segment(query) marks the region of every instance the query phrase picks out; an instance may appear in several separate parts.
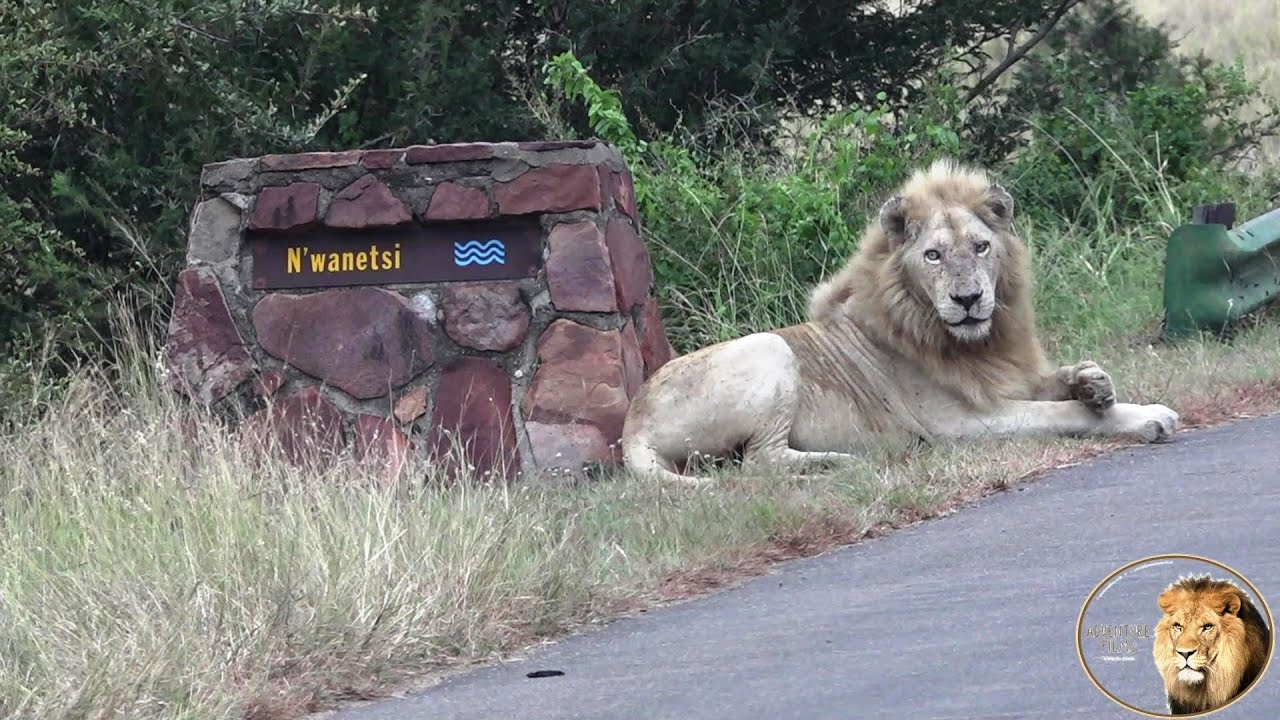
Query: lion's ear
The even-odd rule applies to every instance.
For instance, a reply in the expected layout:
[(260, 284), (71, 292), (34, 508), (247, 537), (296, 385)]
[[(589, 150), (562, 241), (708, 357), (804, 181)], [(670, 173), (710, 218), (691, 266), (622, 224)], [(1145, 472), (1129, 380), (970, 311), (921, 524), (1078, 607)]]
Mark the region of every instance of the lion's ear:
[(1181, 591), (1174, 589), (1163, 591), (1158, 597), (1157, 602), (1162, 611), (1166, 614), (1171, 614), (1177, 605), (1177, 599), (1176, 595)]
[(1219, 603), (1221, 607), (1220, 614), (1225, 615), (1238, 615), (1242, 602), (1240, 595), (1235, 592), (1227, 592), (1219, 597)]
[(987, 191), (987, 209), (997, 218), (1006, 223), (1012, 220), (1014, 208), (1014, 202), (1010, 193), (999, 184), (992, 184)]
[(905, 239), (906, 225), (906, 203), (903, 197), (895, 195), (891, 197), (882, 205), (879, 215), (879, 220), (882, 228), (896, 245)]

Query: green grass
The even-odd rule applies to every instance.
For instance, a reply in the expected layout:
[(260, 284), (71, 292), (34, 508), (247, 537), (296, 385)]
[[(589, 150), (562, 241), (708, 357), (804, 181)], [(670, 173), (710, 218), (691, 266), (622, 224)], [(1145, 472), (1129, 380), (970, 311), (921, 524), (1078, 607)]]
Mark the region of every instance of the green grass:
[[(945, 499), (964, 485), (964, 477), (947, 471), (959, 458), (932, 454), (884, 474), (874, 458), (852, 475), (795, 482), (777, 478), (733, 479), (710, 493), (624, 480), (570, 488), (528, 483), (513, 487), (423, 484), (418, 466), (388, 484), (351, 464), (309, 474), (278, 464), (258, 464), (213, 423), (183, 410), (162, 393), (116, 393), (119, 382), (90, 373), (76, 379), (41, 421), (17, 426), (0, 441), (0, 541), (7, 550), (0, 558), (0, 716), (9, 717), (195, 718), (286, 715), (311, 706), (318, 697), (364, 694), (378, 681), (452, 662), (490, 658), (514, 646), (608, 614), (677, 568), (731, 563), (774, 539), (804, 532), (856, 532), (898, 510)], [(131, 366), (133, 388), (155, 387), (146, 364)], [(922, 487), (920, 472), (937, 479)]]

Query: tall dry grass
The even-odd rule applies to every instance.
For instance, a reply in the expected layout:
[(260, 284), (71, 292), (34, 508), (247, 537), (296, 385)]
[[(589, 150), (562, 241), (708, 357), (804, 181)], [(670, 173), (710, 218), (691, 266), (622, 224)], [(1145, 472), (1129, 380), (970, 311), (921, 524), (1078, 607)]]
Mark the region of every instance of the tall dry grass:
[[(640, 482), (622, 475), (580, 485), (443, 483), (415, 462), (389, 481), (376, 469), (342, 460), (315, 470), (262, 461), (208, 418), (174, 401), (157, 377), (155, 343), (122, 320), (119, 367), (84, 369), (59, 388), (35, 377), (32, 394), (0, 434), (0, 718), (286, 719), (344, 697), (365, 697), (408, 675), (496, 657), (524, 644), (664, 597), (664, 579), (687, 570), (730, 571), (778, 547), (810, 550), (857, 537), (872, 527), (924, 518), (982, 493), (1017, 482), (1048, 461), (1096, 448), (1090, 441), (1035, 439), (942, 445), (910, 453), (889, 447), (869, 453), (858, 466), (835, 474), (803, 478), (723, 474), (713, 487), (695, 489)], [(1027, 231), (1034, 244), (1047, 341), (1067, 361), (1091, 356), (1113, 371), (1123, 400), (1164, 402), (1212, 418), (1234, 388), (1280, 377), (1280, 328), (1270, 322), (1247, 328), (1229, 344), (1210, 339), (1171, 348), (1152, 343), (1158, 309), (1158, 252), (1150, 228), (1107, 237), (1114, 249), (1108, 258), (1079, 254), (1090, 230), (1044, 227)]]
[(135, 332), (120, 332), (126, 364), (115, 377), (87, 368), (59, 392), (39, 399), (0, 435), (0, 697), (0, 718), (289, 718), (333, 698), (367, 694), (384, 681), (435, 667), (492, 658), (506, 650), (608, 614), (652, 591), (660, 578), (679, 568), (731, 563), (780, 537), (854, 534), (903, 512), (921, 513), (990, 475), (973, 451), (929, 454), (884, 471), (888, 457), (869, 457), (865, 466), (837, 477), (788, 482), (780, 478), (728, 478), (723, 486), (704, 492), (619, 479), (570, 488), (539, 484), (444, 483), (415, 463), (390, 482), (372, 469), (341, 461), (309, 472), (252, 454), (209, 418), (179, 405), (161, 387), (154, 371), (155, 348)]

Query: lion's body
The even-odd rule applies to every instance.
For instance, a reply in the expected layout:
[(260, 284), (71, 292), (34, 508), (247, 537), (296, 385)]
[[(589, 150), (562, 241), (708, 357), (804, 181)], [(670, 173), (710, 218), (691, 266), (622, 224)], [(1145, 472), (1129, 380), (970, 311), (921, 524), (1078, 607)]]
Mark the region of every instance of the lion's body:
[(1136, 435), (1146, 440), (1166, 439), (1176, 427), (1177, 415), (1164, 406), (1115, 405), (1110, 378), (1091, 362), (1056, 368), (1048, 362), (1036, 337), (1027, 249), (1011, 228), (1012, 199), (981, 172), (939, 163), (909, 180), (881, 211), (880, 224), (870, 223), (855, 255), (834, 277), (813, 290), (808, 322), (726, 341), (674, 359), (649, 378), (633, 400), (621, 438), (627, 465), (636, 471), (670, 477), (693, 455), (724, 457), (741, 450), (745, 460), (792, 467), (846, 460), (871, 438), (933, 438), (1003, 435), (1035, 431), (1076, 434)]
[(1204, 712), (1222, 707), (1248, 688), (1263, 672), (1271, 650), (1271, 633), (1261, 614), (1243, 591), (1230, 582), (1213, 580), (1205, 577), (1185, 578), (1167, 588), (1159, 597), (1159, 604), (1164, 614), (1156, 627), (1153, 656), (1164, 683), (1170, 712), (1176, 715)]

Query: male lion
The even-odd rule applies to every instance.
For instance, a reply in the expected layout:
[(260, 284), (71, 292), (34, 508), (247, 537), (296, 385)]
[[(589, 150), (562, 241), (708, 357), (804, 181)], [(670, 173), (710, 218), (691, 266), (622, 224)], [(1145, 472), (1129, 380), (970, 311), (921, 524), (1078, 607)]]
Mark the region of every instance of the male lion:
[(1033, 433), (1135, 437), (1147, 442), (1169, 440), (1178, 426), (1178, 414), (1163, 405), (1116, 404), (1111, 377), (1091, 361), (1054, 369), (1046, 359), (1035, 332), (1028, 250), (1013, 229), (1013, 198), (982, 170), (941, 161), (913, 175), (883, 206), (845, 267), (812, 292), (808, 322), (715, 344), (670, 361), (649, 378), (633, 400), (623, 425), (622, 444), (626, 466), (641, 474), (689, 480), (679, 473), (691, 457), (724, 458), (741, 451), (743, 462), (793, 469), (843, 462), (872, 436), (914, 437), (925, 440)]
[(1271, 649), (1270, 631), (1260, 613), (1242, 590), (1231, 582), (1215, 580), (1206, 575), (1179, 579), (1159, 595), (1158, 603), (1164, 615), (1157, 625), (1153, 651), (1154, 661), (1163, 678), (1170, 713), (1180, 715), (1204, 712), (1222, 707), (1248, 688), (1264, 669)]

